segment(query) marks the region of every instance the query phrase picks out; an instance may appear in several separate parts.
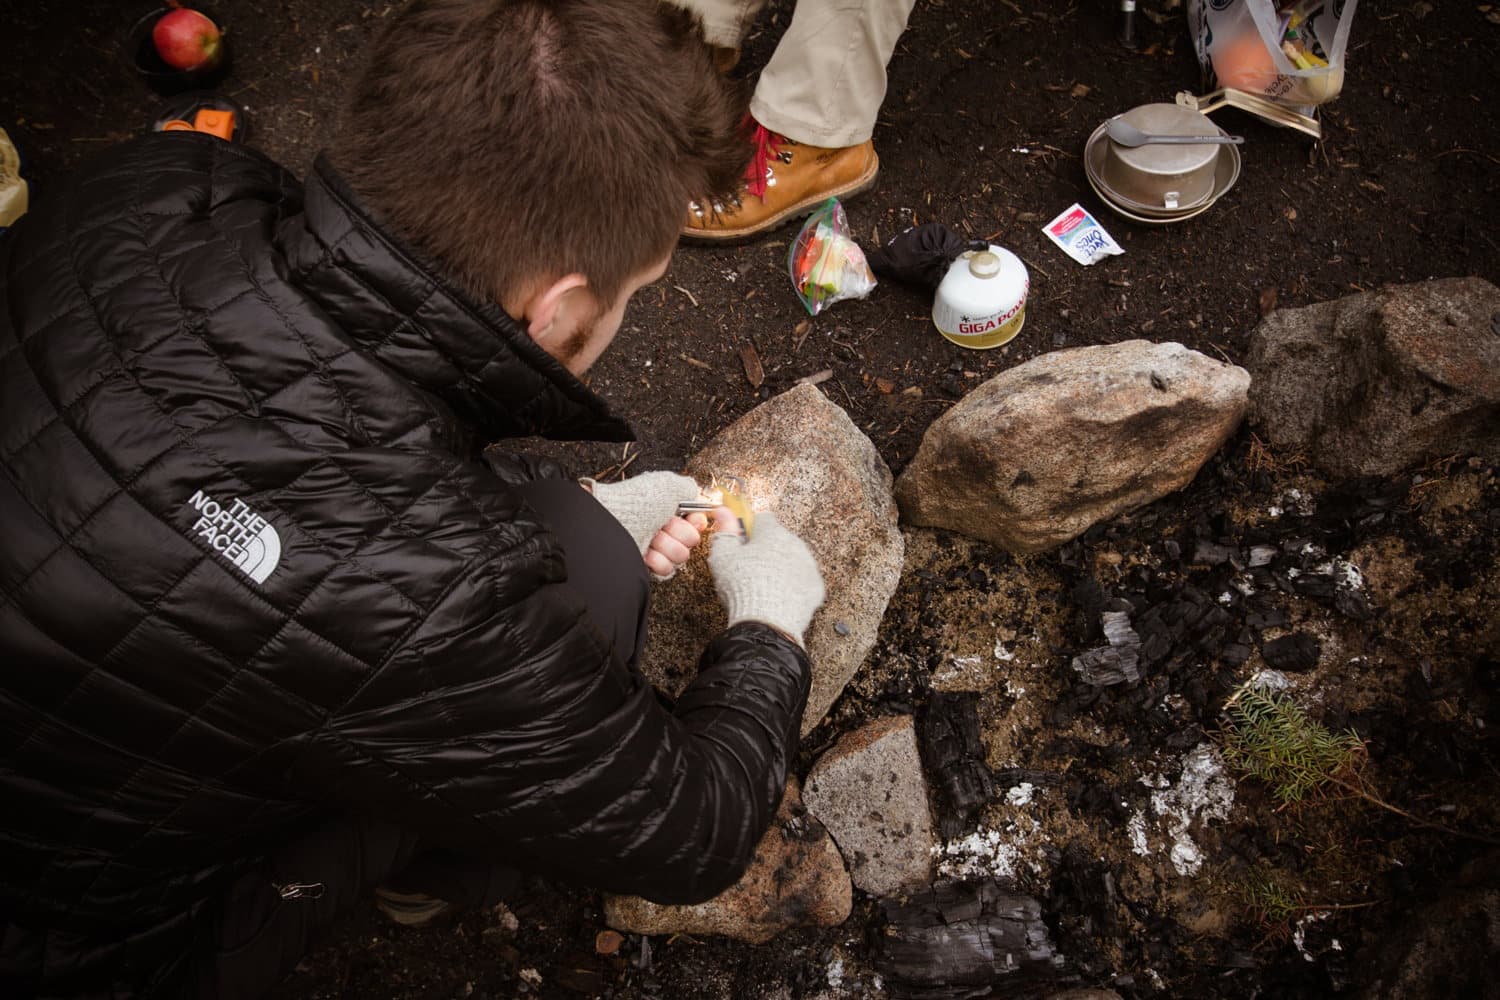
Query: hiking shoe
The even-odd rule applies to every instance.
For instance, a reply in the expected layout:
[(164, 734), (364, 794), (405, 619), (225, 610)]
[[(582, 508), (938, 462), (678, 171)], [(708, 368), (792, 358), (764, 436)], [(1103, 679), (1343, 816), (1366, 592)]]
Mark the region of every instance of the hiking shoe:
[(825, 148), (802, 144), (776, 134), (757, 124), (753, 138), (755, 153), (738, 194), (727, 204), (690, 202), (683, 239), (690, 242), (726, 244), (744, 242), (804, 216), (830, 197), (848, 198), (872, 188), (880, 165), (871, 140), (851, 147)]
[(374, 889), (375, 903), (380, 912), (393, 921), (404, 926), (423, 926), (452, 909), (448, 901), (423, 893), (398, 891), (382, 886)]

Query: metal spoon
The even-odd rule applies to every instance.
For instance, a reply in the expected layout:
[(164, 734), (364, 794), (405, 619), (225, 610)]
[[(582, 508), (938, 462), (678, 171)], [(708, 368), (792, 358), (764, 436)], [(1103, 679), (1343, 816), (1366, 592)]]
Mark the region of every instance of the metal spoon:
[(1229, 135), (1193, 136), (1152, 134), (1144, 132), (1117, 116), (1107, 120), (1106, 133), (1115, 144), (1127, 147), (1136, 147), (1149, 144), (1243, 144), (1243, 137)]

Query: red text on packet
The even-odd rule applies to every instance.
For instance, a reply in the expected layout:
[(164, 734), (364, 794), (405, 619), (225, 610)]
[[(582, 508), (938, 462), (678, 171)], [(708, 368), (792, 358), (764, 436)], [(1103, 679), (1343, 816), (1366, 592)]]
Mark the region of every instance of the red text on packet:
[(1080, 208), (1059, 219), (1051, 228), (1051, 232), (1056, 236), (1061, 237), (1065, 235), (1082, 223), (1086, 217), (1086, 213)]

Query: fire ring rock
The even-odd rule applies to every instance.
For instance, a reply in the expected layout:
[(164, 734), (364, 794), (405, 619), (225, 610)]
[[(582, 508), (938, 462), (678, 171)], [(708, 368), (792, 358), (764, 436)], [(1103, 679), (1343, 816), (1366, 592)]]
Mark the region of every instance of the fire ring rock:
[(852, 886), (842, 858), (825, 828), (803, 808), (795, 777), (789, 781), (779, 812), (757, 847), (750, 866), (738, 882), (713, 899), (694, 905), (661, 905), (636, 896), (604, 896), (604, 922), (619, 931), (651, 935), (669, 934), (720, 935), (755, 944), (766, 943), (781, 931), (796, 926), (836, 926), (848, 918), (852, 908)]
[(1390, 475), (1427, 458), (1477, 454), (1490, 460), (1500, 459), (1500, 287), (1471, 276), (1396, 286), (1297, 309), (1279, 310), (1268, 315), (1252, 334), (1245, 365), (1255, 374), (1250, 396), (1252, 421), (1259, 426), (1274, 451), (1302, 455), (1318, 467), (1337, 476)]
[[(842, 410), (812, 385), (801, 385), (760, 405), (722, 432), (688, 463), (686, 471), (701, 483), (739, 476), (757, 505), (773, 510), (782, 524), (806, 541), (819, 563), (828, 598), (809, 626), (805, 640), (812, 667), (812, 687), (801, 730), (804, 736), (818, 724), (873, 647), (881, 619), (900, 578), (905, 548), (891, 491), (891, 474), (871, 443)], [(641, 669), (653, 684), (675, 696), (686, 686), (701, 649), (725, 627), (726, 619), (715, 592), (703, 545), (673, 579), (655, 587)]]
[(889, 896), (926, 885), (931, 880), (935, 840), (926, 784), (911, 716), (896, 716), (877, 720), (844, 736), (812, 766), (805, 783), (804, 798), (808, 811), (826, 826), (847, 862), (854, 885), (875, 896)]
[(989, 380), (961, 400), (927, 430), (916, 456), (898, 480), (896, 493), (903, 515), (910, 523), (954, 530), (1021, 554), (1044, 552), (1080, 535), (1092, 525), (1148, 503), (1185, 486), (1238, 426), (1246, 411), (1250, 374), (1177, 344), (1136, 341), (1046, 353)]

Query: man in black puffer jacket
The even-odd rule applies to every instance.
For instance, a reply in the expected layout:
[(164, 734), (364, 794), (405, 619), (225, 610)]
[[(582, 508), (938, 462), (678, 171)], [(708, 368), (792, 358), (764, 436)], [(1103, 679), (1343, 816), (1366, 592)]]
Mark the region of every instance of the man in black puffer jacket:
[(258, 153), (193, 132), (146, 136), (109, 152), (41, 202), (0, 243), (0, 995), (257, 995), (273, 985), (315, 930), (431, 848), (672, 903), (708, 899), (739, 877), (779, 803), (810, 682), (800, 638), (823, 590), (809, 550), (765, 515), (750, 540), (716, 536), (710, 560), (731, 624), (703, 653), (697, 678), (668, 711), (635, 669), (649, 568), (666, 576), (699, 535), (673, 514), (693, 483), (662, 472), (587, 491), (544, 462), (479, 459), (480, 444), (518, 435), (624, 440), (629, 431), (577, 377), (613, 337), (630, 294), (665, 271), (685, 201), (733, 189), (738, 106), (684, 17), (648, 0), (419, 0), (381, 33), (334, 147), (302, 185)]

